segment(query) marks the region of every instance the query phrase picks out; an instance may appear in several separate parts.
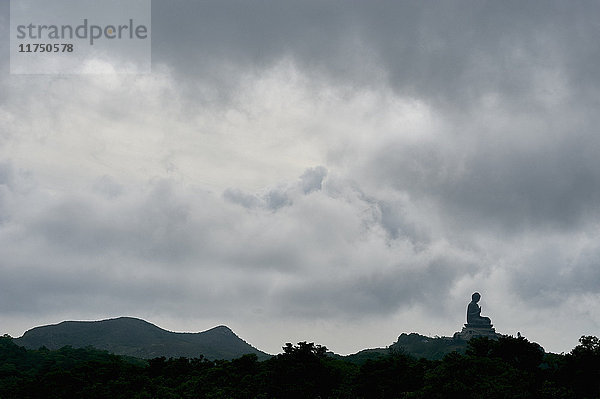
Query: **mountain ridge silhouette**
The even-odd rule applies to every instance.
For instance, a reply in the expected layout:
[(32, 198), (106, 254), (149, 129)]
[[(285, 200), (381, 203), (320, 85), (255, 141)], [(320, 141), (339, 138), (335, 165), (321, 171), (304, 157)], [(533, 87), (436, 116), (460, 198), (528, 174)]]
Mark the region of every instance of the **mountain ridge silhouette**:
[(21, 337), (13, 339), (15, 343), (28, 349), (36, 349), (43, 347), (50, 349), (58, 349), (65, 346), (76, 348), (92, 347), (102, 350), (106, 350), (115, 354), (147, 359), (158, 357), (181, 357), (196, 358), (202, 356), (210, 360), (221, 359), (229, 360), (240, 357), (246, 354), (255, 354), (260, 359), (268, 359), (270, 355), (254, 347), (235, 334), (229, 327), (221, 325), (202, 332), (174, 332), (163, 329), (147, 321), (132, 317), (119, 317), (95, 321), (64, 321), (59, 323), (35, 327), (25, 332)]

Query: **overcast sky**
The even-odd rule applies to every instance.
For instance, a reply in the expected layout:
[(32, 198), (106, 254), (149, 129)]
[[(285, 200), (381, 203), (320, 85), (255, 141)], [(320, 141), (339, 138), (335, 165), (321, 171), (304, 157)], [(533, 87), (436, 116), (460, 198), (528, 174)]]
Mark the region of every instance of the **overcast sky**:
[[(413, 1), (211, 1), (171, 0), (152, 3), (152, 74), (10, 75), (7, 55), (0, 63), (0, 332), (18, 336), (31, 327), (68, 320), (93, 320), (127, 315), (139, 317), (172, 331), (202, 331), (223, 323), (261, 350), (277, 354), (285, 342), (312, 341), (343, 354), (392, 344), (402, 332), (449, 336), (461, 329), (472, 292), (481, 292), (482, 315), (490, 316), (497, 332), (524, 336), (553, 352), (570, 351), (581, 335), (600, 335), (600, 3), (596, 1)], [(2, 0), (0, 11), (1, 52), (8, 55), (9, 2)]]

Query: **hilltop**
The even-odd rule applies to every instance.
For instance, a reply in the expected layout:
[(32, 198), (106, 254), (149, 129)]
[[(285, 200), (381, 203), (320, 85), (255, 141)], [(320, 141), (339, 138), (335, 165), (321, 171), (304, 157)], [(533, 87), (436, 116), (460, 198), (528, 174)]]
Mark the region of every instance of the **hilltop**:
[(238, 358), (245, 354), (256, 354), (259, 359), (268, 359), (270, 355), (255, 348), (239, 337), (230, 329), (225, 326), (219, 326), (199, 333), (189, 333), (171, 332), (160, 328), (155, 325), (140, 319), (128, 317), (119, 318), (97, 321), (65, 321), (58, 324), (36, 327), (25, 332), (23, 336), (12, 340), (18, 345), (23, 346), (28, 349), (36, 349), (42, 347), (50, 349), (58, 349), (65, 346), (76, 348), (93, 347), (97, 349), (106, 350), (115, 354), (148, 359), (158, 357), (186, 357), (191, 358), (203, 356), (208, 359), (231, 359)]
[(370, 359), (373, 360), (387, 356), (391, 353), (400, 353), (409, 355), (417, 359), (422, 358), (430, 360), (440, 360), (447, 354), (453, 352), (464, 354), (467, 347), (467, 341), (460, 339), (449, 337), (430, 337), (414, 333), (403, 333), (399, 336), (397, 341), (385, 348), (379, 348), (365, 349), (353, 354), (341, 358), (360, 365)]

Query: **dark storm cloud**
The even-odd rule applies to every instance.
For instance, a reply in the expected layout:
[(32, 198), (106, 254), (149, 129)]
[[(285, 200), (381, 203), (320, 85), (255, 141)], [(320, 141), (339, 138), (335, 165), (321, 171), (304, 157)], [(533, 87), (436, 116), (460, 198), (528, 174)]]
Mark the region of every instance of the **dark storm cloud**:
[[(375, 1), (320, 2), (284, 3), (276, 1), (195, 2), (188, 1), (153, 3), (153, 55), (155, 62), (168, 64), (186, 76), (193, 75), (209, 79), (221, 77), (221, 83), (227, 85), (236, 80), (236, 71), (258, 70), (289, 56), (304, 70), (326, 75), (328, 80), (349, 84), (377, 84), (382, 79), (401, 93), (453, 106), (469, 104), (487, 93), (497, 93), (511, 98), (519, 104), (531, 105), (540, 71), (553, 71), (563, 76), (569, 86), (589, 92), (589, 83), (599, 84), (600, 73), (593, 67), (600, 59), (600, 46), (595, 39), (600, 33), (595, 16), (600, 10), (600, 4), (587, 2), (473, 2), (459, 1), (432, 3)], [(597, 93), (592, 89), (592, 97), (598, 100)]]
[(331, 52), (337, 52), (337, 44), (344, 31), (345, 8), (321, 2), (292, 3), (272, 2), (247, 2), (243, 1), (217, 2), (174, 1), (169, 3), (153, 2), (153, 49), (157, 62), (165, 62), (186, 74), (216, 73), (224, 68), (251, 67), (261, 68), (289, 53), (304, 58), (317, 58), (324, 57)]
[(600, 217), (600, 144), (596, 136), (594, 118), (590, 118), (586, 131), (561, 131), (550, 126), (544, 132), (536, 132), (516, 125), (507, 127), (507, 132), (482, 132), (464, 139), (457, 137), (457, 142), (442, 146), (435, 141), (410, 145), (405, 143), (388, 144), (375, 154), (365, 169), (377, 180), (406, 192), (417, 199), (435, 201), (460, 228), (486, 228), (514, 233), (529, 229), (560, 229), (575, 230), (589, 221), (596, 220)]

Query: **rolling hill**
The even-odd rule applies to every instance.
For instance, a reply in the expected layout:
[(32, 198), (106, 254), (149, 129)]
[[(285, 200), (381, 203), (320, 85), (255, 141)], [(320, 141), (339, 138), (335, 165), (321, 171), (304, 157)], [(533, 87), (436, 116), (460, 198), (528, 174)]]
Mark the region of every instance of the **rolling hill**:
[(203, 332), (193, 333), (170, 332), (143, 320), (129, 317), (118, 318), (98, 321), (65, 321), (58, 324), (36, 327), (25, 332), (22, 337), (14, 339), (15, 344), (31, 349), (36, 349), (44, 346), (49, 349), (56, 349), (66, 346), (71, 346), (75, 348), (90, 347), (108, 351), (115, 354), (141, 358), (170, 357), (187, 357), (191, 358), (203, 356), (208, 359), (232, 359), (240, 357), (245, 354), (255, 354), (262, 360), (271, 356), (255, 348), (240, 338), (226, 326), (219, 326)]

